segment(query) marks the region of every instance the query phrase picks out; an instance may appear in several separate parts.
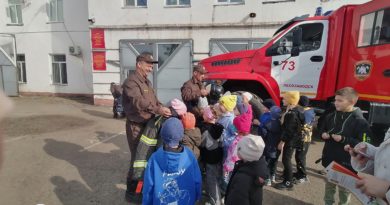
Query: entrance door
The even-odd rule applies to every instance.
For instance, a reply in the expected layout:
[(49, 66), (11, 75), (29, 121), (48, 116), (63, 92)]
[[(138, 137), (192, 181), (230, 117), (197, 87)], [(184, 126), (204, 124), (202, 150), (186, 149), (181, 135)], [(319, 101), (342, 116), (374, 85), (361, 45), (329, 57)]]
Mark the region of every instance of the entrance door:
[[(306, 22), (299, 24), (283, 35), (273, 44), (272, 48), (276, 48), (278, 54), (272, 55), (272, 75), (279, 85), (281, 92), (296, 90), (309, 97), (312, 98), (316, 97), (320, 75), (325, 63), (328, 27), (328, 21), (314, 21), (312, 22)], [(292, 39), (292, 30), (297, 27), (302, 28), (302, 43), (299, 49), (300, 51), (299, 56), (291, 57)]]
[(153, 86), (157, 93), (158, 98), (162, 103), (166, 103), (175, 98), (181, 98), (180, 89), (184, 82), (190, 79), (192, 70), (192, 40), (121, 40), (120, 43), (121, 78), (122, 83), (127, 77), (129, 73), (134, 72), (135, 68), (136, 56), (143, 52), (149, 52), (153, 54), (154, 58), (158, 60), (159, 63), (154, 66), (153, 75), (149, 75), (149, 79), (153, 84)]
[(16, 54), (16, 48), (15, 39), (13, 36), (1, 34), (0, 37), (0, 89), (4, 91), (6, 95), (11, 96), (17, 96), (18, 94), (18, 83), (17, 79), (16, 60), (15, 62)]

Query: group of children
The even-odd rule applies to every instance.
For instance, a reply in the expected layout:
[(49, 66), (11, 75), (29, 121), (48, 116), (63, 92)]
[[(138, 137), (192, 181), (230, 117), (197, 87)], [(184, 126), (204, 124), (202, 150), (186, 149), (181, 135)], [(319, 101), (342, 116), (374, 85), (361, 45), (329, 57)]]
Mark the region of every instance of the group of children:
[[(251, 103), (252, 95), (247, 92), (237, 95), (223, 95), (216, 104), (210, 105), (199, 103), (200, 116), (184, 111), (180, 101), (176, 99), (173, 108), (181, 107), (180, 114), (165, 121), (159, 133), (164, 144), (150, 157), (145, 173), (143, 191), (143, 204), (193, 204), (201, 198), (202, 187), (214, 204), (262, 204), (262, 186), (275, 183), (276, 166), (280, 154), (282, 153), (283, 173), (283, 181), (274, 185), (278, 189), (292, 189), (294, 183), (302, 183), (308, 181), (306, 170), (306, 155), (311, 141), (313, 124), (315, 117), (314, 109), (308, 107), (309, 99), (295, 91), (288, 91), (283, 94), (283, 111), (271, 98), (263, 101), (263, 114), (254, 120)], [(342, 149), (345, 144), (353, 145), (360, 141), (361, 132), (349, 128), (357, 121), (361, 124), (359, 130), (363, 130), (365, 136), (370, 134), (366, 129), (365, 125), (358, 116), (355, 109), (351, 110), (357, 99), (348, 87), (347, 91), (336, 92), (336, 110), (320, 129), (325, 143), (323, 158), (324, 167), (331, 159), (346, 164), (344, 157), (349, 153), (340, 153), (336, 156), (328, 151)], [(330, 198), (335, 187), (327, 184), (326, 202), (331, 202)], [(348, 107), (348, 111), (339, 107), (340, 96), (347, 99), (342, 106)], [(295, 150), (296, 170), (294, 174), (291, 159)], [(253, 130), (254, 126), (258, 126), (258, 130)]]
[[(171, 107), (174, 113), (180, 113), (174, 117), (170, 118), (163, 123), (160, 134), (164, 145), (148, 159), (148, 165), (145, 173), (143, 189), (143, 204), (150, 204), (167, 202), (172, 203), (184, 204), (198, 200), (201, 192), (201, 173), (203, 173), (205, 191), (215, 204), (222, 204), (222, 198), (225, 197), (224, 204), (234, 204), (245, 201), (249, 204), (261, 204), (262, 198), (262, 185), (271, 185), (271, 181), (275, 181), (276, 164), (281, 151), (277, 147), (282, 137), (282, 125), (280, 120), (282, 111), (271, 98), (264, 101), (263, 114), (257, 119), (253, 119), (252, 105), (248, 102), (254, 97), (248, 92), (241, 93), (243, 94), (222, 96), (216, 104), (208, 105), (202, 98), (198, 105), (199, 111), (197, 116), (183, 109), (184, 105), (177, 99), (171, 100)], [(253, 125), (258, 125), (258, 130), (253, 131)], [(184, 192), (186, 196), (178, 194)], [(188, 181), (183, 178), (192, 179)]]

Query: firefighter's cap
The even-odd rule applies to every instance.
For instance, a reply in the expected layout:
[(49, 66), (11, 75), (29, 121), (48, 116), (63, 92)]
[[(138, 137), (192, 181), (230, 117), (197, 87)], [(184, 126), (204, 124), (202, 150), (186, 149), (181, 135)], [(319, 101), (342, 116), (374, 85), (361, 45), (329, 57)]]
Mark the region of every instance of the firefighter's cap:
[(157, 61), (155, 61), (152, 54), (148, 52), (145, 52), (141, 53), (141, 54), (137, 56), (136, 61), (137, 62), (143, 61), (147, 63), (154, 64), (159, 62)]
[(193, 68), (194, 73), (196, 71), (202, 74), (206, 74), (207, 72), (204, 67), (203, 65), (199, 64), (197, 66), (196, 64)]

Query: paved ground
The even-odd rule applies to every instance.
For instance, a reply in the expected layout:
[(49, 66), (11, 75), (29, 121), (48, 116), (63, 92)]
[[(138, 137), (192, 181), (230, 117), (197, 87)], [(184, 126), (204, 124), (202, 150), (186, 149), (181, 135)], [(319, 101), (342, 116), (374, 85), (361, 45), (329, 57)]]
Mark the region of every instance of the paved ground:
[[(38, 204), (55, 205), (59, 204), (68, 205), (93, 205), (97, 204), (107, 205), (126, 204), (124, 200), (125, 181), (128, 164), (129, 152), (124, 133), (125, 120), (112, 120), (111, 108), (105, 107), (96, 107), (81, 99), (71, 99), (40, 97), (22, 97), (13, 99), (17, 107), (5, 124), (4, 131), (6, 135), (5, 139), (5, 159), (0, 174), (0, 204), (19, 205), (33, 205)], [(281, 204), (321, 204), (324, 191), (324, 177), (316, 173), (322, 167), (313, 163), (319, 157), (323, 146), (322, 142), (316, 142), (311, 147), (308, 154), (308, 166), (310, 183), (296, 186), (294, 191), (279, 191), (271, 187), (266, 187), (264, 191), (264, 204), (276, 205)], [(351, 204), (360, 204), (354, 197)]]

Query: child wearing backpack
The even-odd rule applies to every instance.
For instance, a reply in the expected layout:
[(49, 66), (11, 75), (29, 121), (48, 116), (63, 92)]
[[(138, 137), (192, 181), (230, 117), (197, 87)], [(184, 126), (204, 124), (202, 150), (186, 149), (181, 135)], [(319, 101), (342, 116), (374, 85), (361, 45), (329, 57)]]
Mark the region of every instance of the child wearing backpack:
[(221, 124), (216, 123), (216, 117), (212, 110), (209, 106), (204, 108), (203, 115), (203, 122), (201, 127), (202, 137), (202, 141), (200, 146), (201, 158), (201, 162), (203, 163), (205, 171), (205, 190), (213, 200), (214, 204), (218, 205), (222, 203), (221, 198), (222, 200), (221, 192), (219, 184), (222, 178), (222, 171), (223, 149), (223, 144), (222, 135), (224, 128)]
[(295, 159), (297, 168), (297, 172), (293, 174), (294, 182), (295, 184), (308, 182), (309, 181), (307, 177), (306, 170), (306, 157), (310, 143), (311, 143), (312, 137), (313, 124), (315, 119), (315, 113), (313, 108), (309, 107), (309, 103), (310, 101), (308, 97), (306, 96), (301, 96), (298, 104), (303, 107), (304, 113), (304, 118), (305, 120), (302, 135), (303, 133), (303, 145), (301, 148), (297, 148), (295, 154)]
[(276, 168), (278, 159), (281, 152), (277, 148), (280, 141), (281, 133), (281, 125), (280, 121), (281, 111), (280, 107), (276, 106), (272, 106), (269, 111), (270, 116), (267, 121), (261, 123), (260, 128), (261, 132), (261, 136), (265, 142), (265, 146), (264, 155), (266, 160), (268, 164), (269, 173), (270, 178), (266, 178), (265, 185), (270, 186), (274, 183), (276, 183)]
[(283, 96), (283, 103), (286, 107), (286, 110), (282, 116), (281, 122), (282, 124), (282, 130), (281, 141), (278, 146), (278, 150), (283, 150), (282, 158), (282, 162), (284, 167), (283, 174), (284, 179), (283, 182), (276, 184), (275, 188), (282, 190), (286, 189), (291, 191), (293, 188), (293, 178), (292, 165), (291, 161), (294, 150), (303, 146), (302, 131), (304, 119), (303, 108), (298, 105), (300, 95), (299, 91), (287, 91)]

